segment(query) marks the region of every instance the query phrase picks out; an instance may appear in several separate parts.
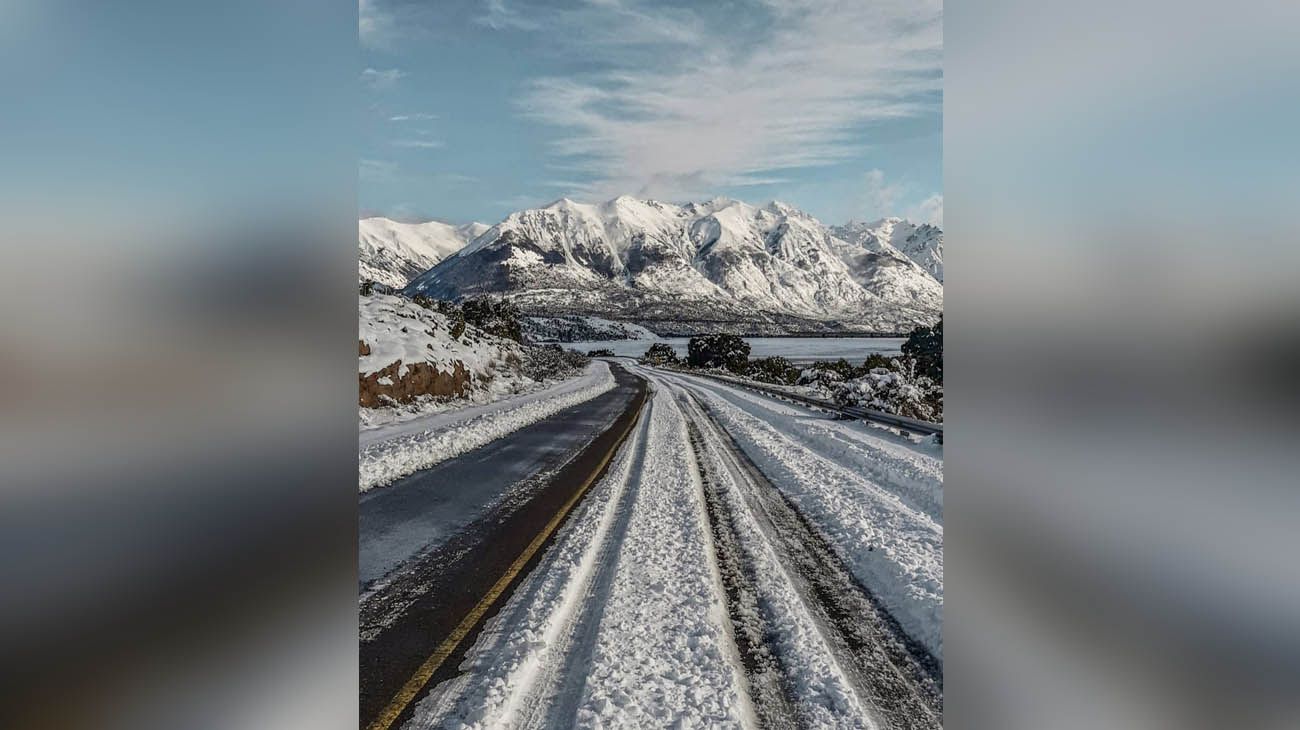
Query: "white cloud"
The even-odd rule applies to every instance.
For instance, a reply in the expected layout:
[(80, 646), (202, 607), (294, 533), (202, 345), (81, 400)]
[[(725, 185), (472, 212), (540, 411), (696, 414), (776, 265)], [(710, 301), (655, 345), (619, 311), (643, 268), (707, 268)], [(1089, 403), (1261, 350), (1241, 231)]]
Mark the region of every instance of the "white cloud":
[(504, 0), (486, 0), (484, 14), (476, 18), (475, 22), (496, 30), (504, 30), (509, 29), (530, 31), (540, 29), (540, 24), (507, 7)]
[(903, 191), (902, 186), (896, 183), (892, 184), (886, 183), (883, 171), (879, 169), (873, 169), (866, 174), (867, 203), (871, 210), (874, 217), (893, 217), (897, 201)]
[(865, 123), (938, 112), (941, 85), (942, 7), (938, 0), (830, 0), (766, 0), (727, 14), (721, 24), (693, 11), (644, 10), (632, 1), (590, 4), (578, 10), (543, 12), (525, 19), (494, 0), (488, 7), (544, 31), (549, 42), (603, 70), (584, 75), (533, 80), (521, 103), (527, 115), (568, 130), (553, 150), (594, 179), (592, 194), (634, 192), (665, 198), (691, 197), (740, 180), (772, 180), (776, 171), (830, 164), (860, 153), (871, 141), (859, 131)]
[(422, 149), (435, 149), (445, 147), (444, 142), (437, 140), (402, 139), (392, 141), (392, 145), (398, 147)]
[(865, 203), (868, 210), (867, 219), (889, 217), (897, 215), (917, 223), (927, 223), (943, 228), (943, 194), (935, 193), (915, 204), (899, 210), (900, 200), (904, 197), (907, 187), (899, 183), (891, 183), (886, 181), (885, 173), (879, 169), (872, 169), (866, 175), (866, 198)]
[(361, 79), (364, 84), (375, 90), (385, 90), (393, 88), (399, 80), (407, 75), (405, 71), (395, 68), (381, 70), (372, 68), (366, 68), (361, 73)]
[(417, 113), (405, 114), (394, 115), (389, 118), (389, 121), (393, 122), (416, 121), (423, 121), (438, 120), (437, 114)]
[(904, 216), (913, 221), (926, 223), (943, 228), (943, 194), (934, 194), (920, 203), (908, 209)]
[(398, 25), (394, 16), (390, 11), (382, 7), (374, 0), (358, 0), (359, 4), (359, 39), (362, 47), (372, 49), (390, 49), (398, 34)]
[(470, 185), (480, 182), (479, 178), (473, 176), (457, 173), (449, 172), (437, 175), (436, 179), (446, 184), (455, 186)]

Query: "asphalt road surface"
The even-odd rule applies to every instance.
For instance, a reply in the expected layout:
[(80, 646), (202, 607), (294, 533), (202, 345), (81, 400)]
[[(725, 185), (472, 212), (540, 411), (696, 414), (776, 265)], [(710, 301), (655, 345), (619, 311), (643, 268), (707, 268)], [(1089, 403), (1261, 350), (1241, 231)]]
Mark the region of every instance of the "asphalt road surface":
[(471, 452), (362, 495), (359, 518), (360, 660), (360, 727), (399, 725), (410, 712), (411, 698), (454, 673), (459, 659), (497, 603), (523, 577), (542, 551), (548, 537), (583, 490), (600, 476), (612, 455), (633, 425), (646, 396), (646, 383), (620, 366), (611, 366), (617, 384), (611, 391), (519, 430)]

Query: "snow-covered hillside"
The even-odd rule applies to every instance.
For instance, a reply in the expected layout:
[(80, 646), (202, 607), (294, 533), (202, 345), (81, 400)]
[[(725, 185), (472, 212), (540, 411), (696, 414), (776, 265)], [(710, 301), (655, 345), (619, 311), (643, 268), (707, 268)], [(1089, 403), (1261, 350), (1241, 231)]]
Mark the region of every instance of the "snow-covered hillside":
[(804, 331), (897, 331), (936, 321), (943, 307), (942, 285), (920, 265), (891, 247), (872, 247), (840, 239), (814, 217), (778, 201), (759, 207), (726, 198), (680, 205), (623, 196), (601, 204), (580, 204), (565, 198), (543, 208), (516, 212), (410, 283), (406, 293), (446, 298), (505, 293), (531, 315), (589, 314), (642, 324), (657, 332), (730, 331), (777, 334)]
[(457, 326), (447, 316), (420, 306), (402, 297), (377, 294), (359, 298), (359, 356), (360, 404), (364, 407), (398, 406), (430, 398), (440, 399), (469, 397), (477, 391), (509, 389), (519, 377), (517, 373), (524, 353), (521, 345), (511, 340), (489, 335), (463, 323)]
[(486, 225), (477, 223), (455, 226), (435, 221), (420, 223), (403, 223), (379, 216), (359, 220), (359, 281), (371, 280), (396, 288), (402, 288), (412, 279), (463, 247), (467, 242), (488, 229)]
[(938, 281), (943, 283), (943, 231), (930, 224), (916, 224), (902, 218), (890, 217), (868, 223), (854, 222), (830, 228), (832, 235), (850, 243), (878, 252), (889, 252), (896, 251), (922, 267)]
[(377, 294), (359, 297), (359, 376), (363, 426), (371, 426), (449, 407), (461, 407), (528, 392), (548, 382), (574, 376), (586, 363), (586, 358), (561, 351), (556, 347), (535, 347), (485, 332), (456, 315), (452, 317), (399, 296)]
[(362, 491), (467, 451), (612, 388), (614, 382), (605, 364), (589, 364), (586, 358), (561, 356), (555, 348), (535, 347), (493, 335), (399, 296), (376, 294), (359, 298), (359, 385), (361, 461), (360, 484)]
[(596, 316), (567, 315), (556, 317), (525, 317), (521, 323), (526, 340), (533, 342), (584, 342), (614, 340), (653, 340), (657, 339), (654, 333), (639, 325), (623, 322), (616, 322)]

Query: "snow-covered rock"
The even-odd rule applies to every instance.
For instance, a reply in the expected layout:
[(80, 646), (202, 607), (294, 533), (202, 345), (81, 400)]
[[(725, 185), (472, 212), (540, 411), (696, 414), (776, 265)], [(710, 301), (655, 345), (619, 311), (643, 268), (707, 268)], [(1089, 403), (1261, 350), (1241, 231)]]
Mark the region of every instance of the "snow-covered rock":
[(942, 422), (942, 387), (922, 375), (918, 375), (910, 368), (896, 369), (874, 368), (861, 376), (829, 387), (831, 399), (843, 405), (855, 405), (917, 419)]
[(359, 220), (359, 281), (371, 280), (399, 289), (405, 286), (409, 281), (460, 249), (470, 240), (487, 230), (488, 226), (478, 223), (455, 226), (435, 221), (420, 223), (403, 223), (379, 216)]
[(942, 285), (920, 265), (887, 243), (875, 248), (843, 240), (810, 215), (778, 201), (759, 207), (726, 198), (680, 205), (623, 196), (601, 204), (581, 204), (565, 198), (545, 207), (516, 212), (411, 282), (405, 291), (444, 299), (499, 293), (512, 298), (525, 313), (537, 316), (579, 314), (640, 323), (659, 333), (734, 331), (781, 333), (848, 330), (899, 331), (937, 320), (943, 306)]
[(519, 368), (522, 358), (521, 346), (514, 341), (492, 336), (467, 326), (456, 337), (453, 323), (445, 316), (401, 297), (378, 294), (359, 298), (359, 367), (360, 405), (364, 407), (397, 406), (428, 398), (464, 398), (472, 391), (488, 388), (498, 377), (511, 377)]
[(876, 252), (898, 252), (923, 268), (939, 282), (943, 283), (943, 231), (930, 224), (916, 224), (902, 218), (890, 217), (867, 223), (861, 222), (851, 222), (845, 225), (831, 228), (832, 234), (843, 240)]

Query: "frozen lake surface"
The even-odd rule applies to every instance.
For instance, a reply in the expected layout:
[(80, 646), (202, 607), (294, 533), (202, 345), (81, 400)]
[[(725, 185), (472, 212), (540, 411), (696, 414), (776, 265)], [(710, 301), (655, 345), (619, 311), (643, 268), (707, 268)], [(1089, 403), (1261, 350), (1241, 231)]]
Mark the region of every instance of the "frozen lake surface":
[[(806, 363), (818, 360), (834, 360), (843, 358), (856, 364), (872, 353), (899, 355), (905, 338), (830, 337), (822, 338), (783, 337), (745, 338), (751, 348), (750, 358), (781, 356), (795, 363)], [(665, 338), (657, 340), (620, 340), (562, 343), (564, 347), (583, 352), (594, 349), (609, 349), (619, 356), (640, 357), (654, 342), (665, 342), (671, 345), (680, 357), (686, 357), (688, 338)]]

